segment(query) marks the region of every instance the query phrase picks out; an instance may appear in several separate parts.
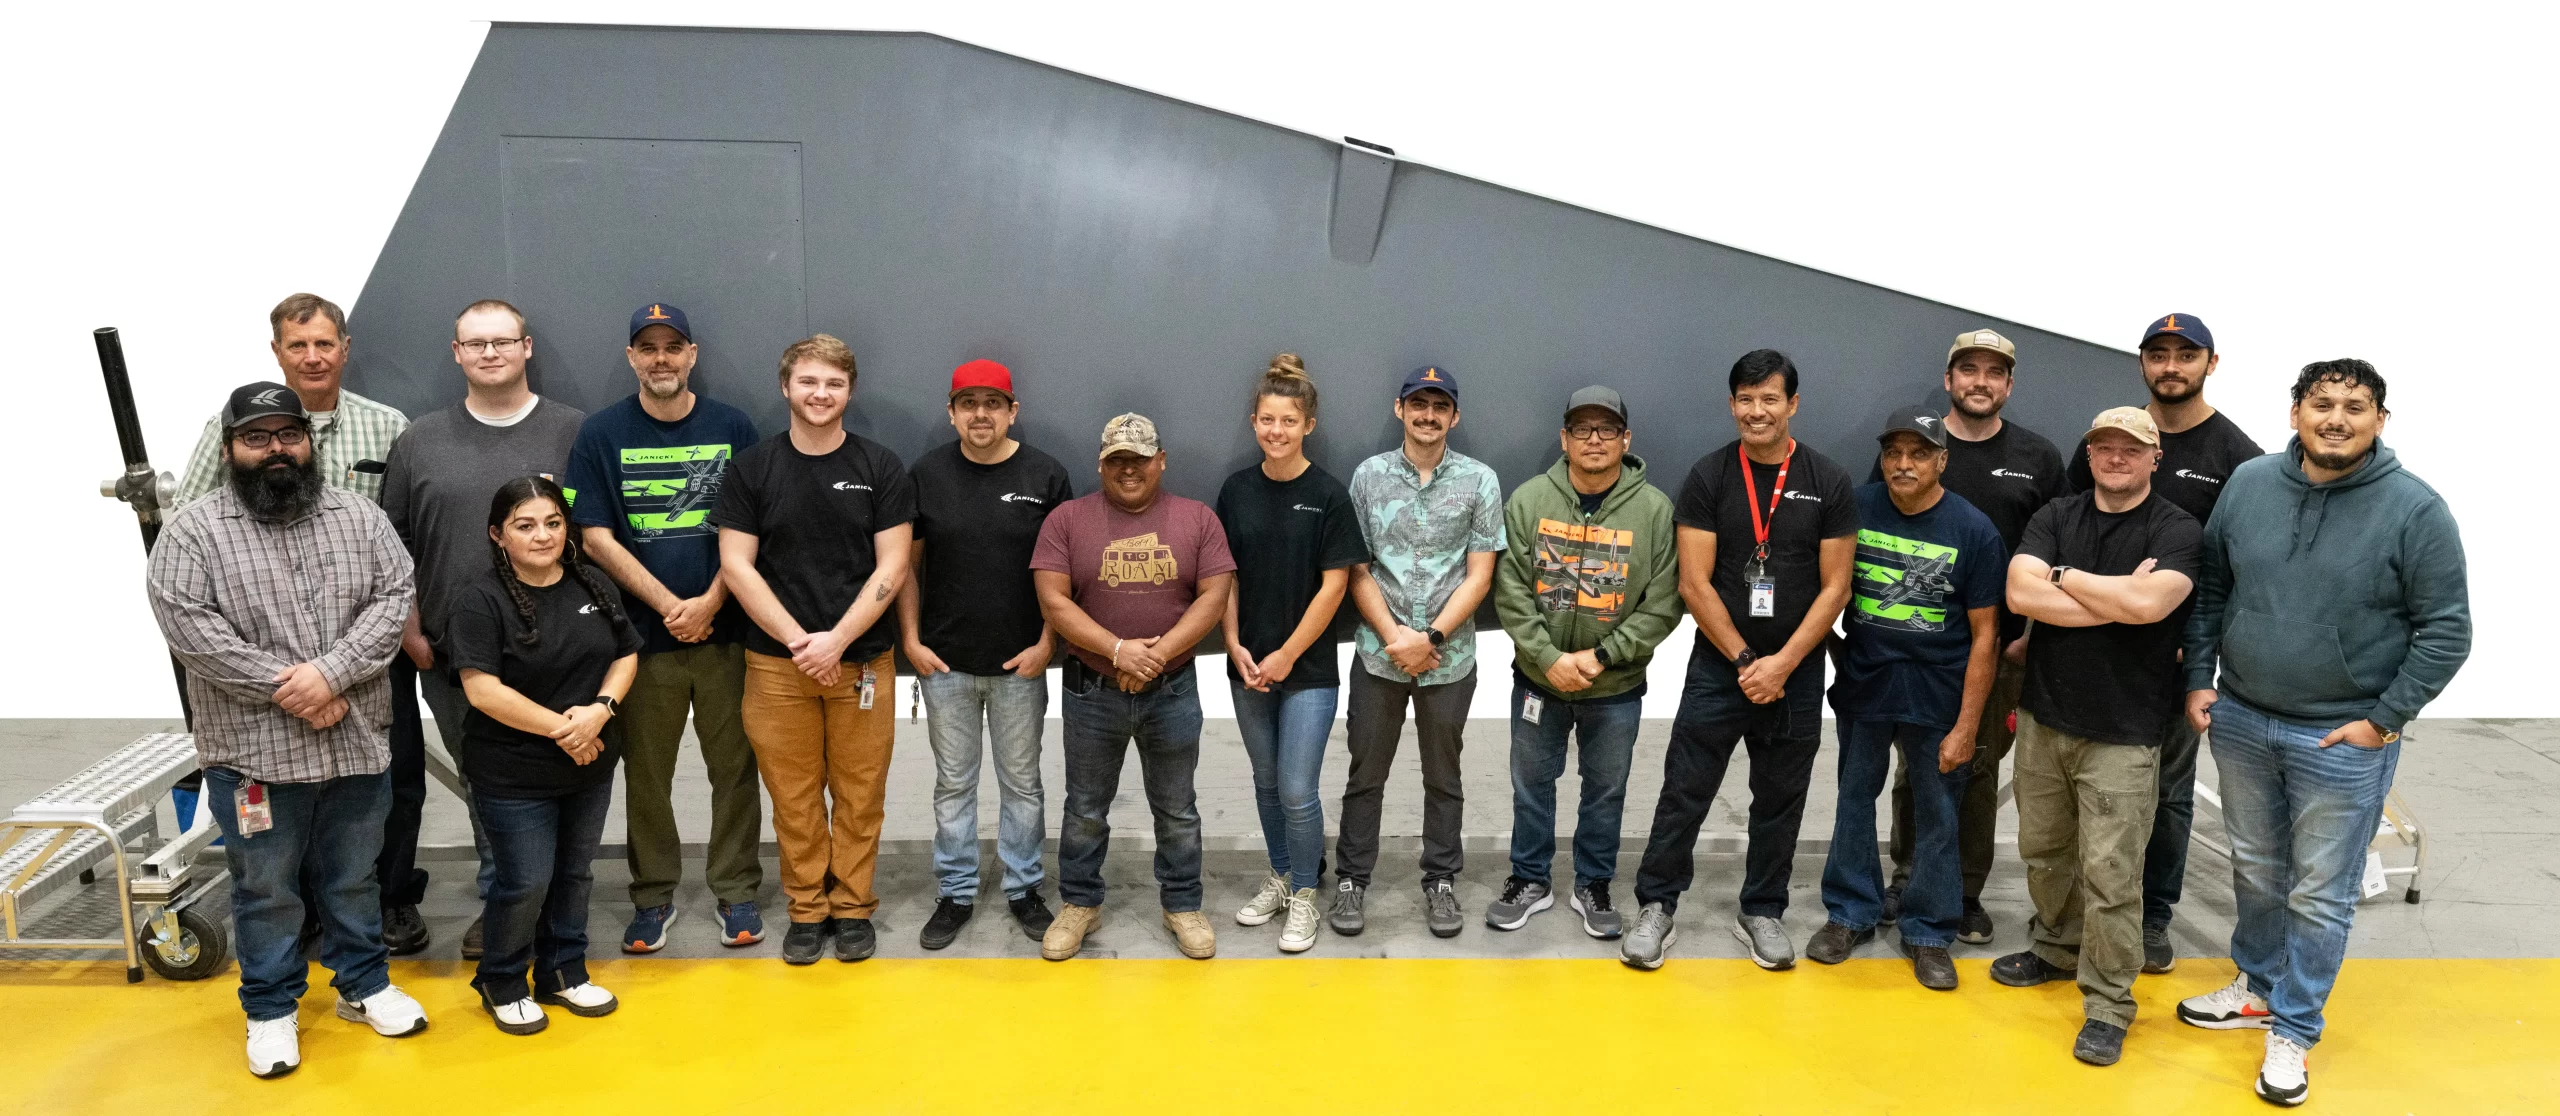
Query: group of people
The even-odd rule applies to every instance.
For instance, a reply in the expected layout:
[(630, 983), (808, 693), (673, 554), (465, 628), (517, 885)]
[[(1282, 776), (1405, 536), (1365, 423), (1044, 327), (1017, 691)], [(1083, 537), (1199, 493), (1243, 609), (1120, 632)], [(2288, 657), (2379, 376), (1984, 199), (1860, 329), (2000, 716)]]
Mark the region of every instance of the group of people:
[[(1319, 392), (1297, 356), (1276, 356), (1253, 389), (1247, 420), (1263, 459), (1227, 478), (1213, 506), (1163, 491), (1170, 457), (1149, 417), (1123, 413), (1100, 431), (1097, 490), (1078, 498), (1065, 465), (1012, 435), (1021, 407), (1011, 369), (982, 359), (953, 370), (947, 411), (957, 437), (909, 463), (842, 426), (857, 383), (853, 352), (823, 333), (790, 345), (777, 367), (790, 427), (763, 439), (743, 412), (692, 389), (697, 343), (683, 310), (652, 302), (629, 320), (635, 394), (591, 416), (529, 391), (527, 319), (504, 301), (474, 302), (454, 323), (465, 400), (414, 422), (339, 385), (350, 342), (338, 306), (295, 294), (270, 315), (282, 382), (244, 385), (207, 427), (149, 571), (152, 605), (187, 674), (208, 797), (230, 860), (251, 1069), (264, 1077), (294, 1069), (307, 937), (333, 973), (340, 1015), (396, 1037), (427, 1026), (421, 1005), (388, 981), (386, 957), (426, 947), (416, 849), (425, 761), (420, 695), (467, 782), (484, 909), (464, 938), (483, 1008), (510, 1034), (616, 1008), (585, 970), (591, 870), (621, 767), (634, 912), (620, 948), (647, 953), (666, 945), (682, 856), (669, 788), (688, 717), (712, 788), (705, 872), (725, 945), (761, 942), (759, 812), (770, 799), (792, 965), (873, 955), (874, 877), (902, 651), (931, 724), (938, 898), (919, 945), (947, 948), (976, 912), (980, 764), (993, 753), (1006, 913), (1051, 961), (1075, 957), (1100, 924), (1111, 805), (1133, 746), (1152, 820), (1163, 927), (1186, 957), (1213, 957), (1194, 784), (1202, 724), (1194, 652), (1219, 632), (1270, 869), (1233, 916), (1293, 953), (1364, 929), (1386, 784), (1410, 711), (1422, 756), (1422, 918), (1442, 938), (1463, 930), (1460, 754), (1478, 674), (1474, 617), (1489, 595), (1510, 640), (1511, 868), (1483, 921), (1513, 931), (1556, 902), (1558, 782), (1571, 752), (1580, 774), (1567, 903), (1583, 930), (1644, 971), (1665, 963), (1699, 832), (1737, 746), (1750, 752), (1748, 854), (1731, 931), (1762, 969), (1794, 966), (1783, 914), (1827, 696), (1838, 720), (1840, 794), (1810, 959), (1837, 965), (1891, 923), (1921, 985), (1954, 989), (1950, 944), (1994, 939), (1979, 896), (1991, 865), (2000, 760), (2013, 751), (2031, 944), (1991, 965), (2002, 985), (2077, 980), (2087, 1016), (2072, 1052), (2100, 1066), (2120, 1058), (2137, 972), (2169, 972), (2200, 740), (2215, 744), (2238, 908), (2232, 985), (2179, 1005), (2196, 1027), (2269, 1029), (2258, 1095), (2297, 1104), (2403, 730), (2461, 665), (2470, 638), (2460, 542), (2447, 505), (2381, 445), (2386, 382), (2362, 360), (2315, 362), (2294, 383), (2291, 444), (2267, 455), (2203, 397), (2219, 358), (2204, 323), (2180, 313), (2153, 322), (2138, 347), (2149, 403), (2098, 412), (2071, 455), (2002, 415), (2018, 376), (2016, 346), (1989, 328), (1959, 335), (1946, 355), (1947, 408), (1901, 408), (1882, 427), (1868, 484), (1791, 436), (1800, 373), (1779, 351), (1747, 352), (1727, 375), (1736, 440), (1696, 461), (1673, 495), (1651, 483), (1620, 394), (1592, 385), (1564, 400), (1555, 464), (1504, 496), (1493, 469), (1449, 446), (1463, 409), (1455, 373), (1417, 368), (1393, 395), (1402, 442), (1338, 480), (1307, 458)], [(1611, 894), (1648, 665), (1685, 613), (1697, 626), (1629, 919)], [(1052, 662), (1059, 666), (1065, 788), (1056, 913), (1043, 898), (1041, 740)], [(1321, 771), (1338, 706), (1350, 752), (1327, 897)], [(1878, 801), (1890, 785), (1891, 880), (1877, 851)], [(1335, 633), (1356, 623), (1353, 666), (1339, 668)]]

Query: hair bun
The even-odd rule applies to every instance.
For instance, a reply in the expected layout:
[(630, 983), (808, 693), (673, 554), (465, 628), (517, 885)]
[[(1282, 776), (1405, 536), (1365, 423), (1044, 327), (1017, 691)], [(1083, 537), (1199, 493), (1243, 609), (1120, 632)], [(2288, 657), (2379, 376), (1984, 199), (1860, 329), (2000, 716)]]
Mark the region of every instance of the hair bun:
[(1273, 356), (1265, 374), (1270, 377), (1301, 380), (1309, 379), (1308, 375), (1301, 359), (1297, 354), (1285, 352)]

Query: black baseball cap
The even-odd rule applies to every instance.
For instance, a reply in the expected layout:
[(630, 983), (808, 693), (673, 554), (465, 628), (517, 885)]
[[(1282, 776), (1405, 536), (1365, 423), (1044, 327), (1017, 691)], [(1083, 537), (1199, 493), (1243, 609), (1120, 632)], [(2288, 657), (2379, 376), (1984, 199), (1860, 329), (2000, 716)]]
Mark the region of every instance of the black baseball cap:
[(223, 427), (227, 431), (259, 418), (281, 415), (291, 417), (309, 426), (309, 415), (297, 393), (284, 384), (266, 381), (243, 385), (232, 392), (222, 414)]
[(1904, 432), (1915, 434), (1933, 446), (1942, 449), (1947, 445), (1943, 417), (1926, 407), (1913, 405), (1896, 409), (1888, 419), (1878, 437), (1879, 444), (1889, 441), (1894, 434)]
[(1449, 396), (1453, 404), (1458, 403), (1458, 389), (1453, 373), (1439, 367), (1427, 366), (1415, 370), (1406, 376), (1396, 396), (1399, 402), (1420, 390), (1429, 389), (1440, 390)]
[(649, 326), (664, 325), (673, 329), (688, 343), (693, 342), (688, 321), (684, 312), (675, 306), (653, 302), (634, 311), (631, 317), (628, 338), (634, 339)]

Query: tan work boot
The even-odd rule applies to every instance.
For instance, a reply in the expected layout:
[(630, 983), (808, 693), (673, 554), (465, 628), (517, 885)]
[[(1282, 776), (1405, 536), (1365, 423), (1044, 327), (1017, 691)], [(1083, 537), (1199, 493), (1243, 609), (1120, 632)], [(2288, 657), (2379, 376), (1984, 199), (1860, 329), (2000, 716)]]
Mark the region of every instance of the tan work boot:
[(1208, 920), (1201, 912), (1195, 910), (1183, 912), (1165, 912), (1164, 924), (1174, 937), (1181, 952), (1192, 959), (1207, 959), (1215, 956), (1216, 944), (1214, 932)]
[(1046, 960), (1062, 961), (1076, 956), (1085, 938), (1099, 923), (1099, 906), (1082, 906), (1066, 903), (1043, 936), (1041, 953)]

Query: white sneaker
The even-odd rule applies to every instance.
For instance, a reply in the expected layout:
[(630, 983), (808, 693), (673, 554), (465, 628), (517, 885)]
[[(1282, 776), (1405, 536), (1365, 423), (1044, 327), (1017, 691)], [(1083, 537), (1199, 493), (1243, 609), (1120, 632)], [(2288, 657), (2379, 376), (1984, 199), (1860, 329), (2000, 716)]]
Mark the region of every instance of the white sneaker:
[(274, 1078), (291, 1072), (299, 1066), (298, 1020), (294, 1015), (273, 1020), (248, 1022), (246, 1029), (246, 1054), (251, 1072), (259, 1078)]
[(337, 1001), (335, 1011), (341, 1019), (366, 1023), (384, 1037), (405, 1037), (419, 1033), (428, 1028), (428, 1020), (422, 1006), (396, 985), (386, 985), (384, 989), (360, 1001), (350, 1001), (342, 995)]
[(547, 1028), (547, 1015), (532, 998), (524, 998), (501, 1004), (488, 1003), (484, 992), (484, 1010), (488, 1010), (500, 1031), (512, 1035), (529, 1035)]
[(582, 983), (555, 993), (538, 993), (536, 999), (539, 1003), (565, 1007), (573, 1014), (583, 1017), (598, 1017), (610, 1014), (618, 1008), (618, 1001), (610, 992), (592, 983)]
[(2242, 973), (2230, 984), (2216, 991), (2188, 998), (2179, 1003), (2176, 1014), (2180, 1020), (2192, 1026), (2208, 1029), (2268, 1028), (2271, 1023), (2271, 1013), (2265, 999), (2249, 991), (2247, 974)]
[(1287, 899), (1287, 915), (1279, 941), (1279, 948), (1284, 952), (1302, 952), (1310, 948), (1317, 937), (1321, 921), (1315, 888), (1306, 888), (1293, 891)]
[(2285, 1036), (2271, 1032), (2266, 1038), (2265, 1051), (2261, 1072), (2255, 1084), (2255, 1092), (2262, 1099), (2271, 1103), (2289, 1107), (2301, 1105), (2307, 1098), (2307, 1050)]
[(1255, 926), (1266, 924), (1287, 906), (1291, 893), (1288, 881), (1275, 873), (1267, 873), (1258, 893), (1234, 915), (1240, 925)]

